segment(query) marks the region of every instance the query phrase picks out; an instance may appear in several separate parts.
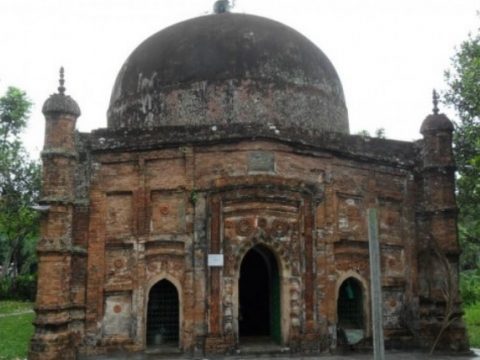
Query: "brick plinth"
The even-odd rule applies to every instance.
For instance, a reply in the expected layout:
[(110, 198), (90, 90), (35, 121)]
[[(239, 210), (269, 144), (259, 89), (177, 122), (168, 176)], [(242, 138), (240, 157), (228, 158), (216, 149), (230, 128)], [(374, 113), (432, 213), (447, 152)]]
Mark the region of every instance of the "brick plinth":
[(75, 360), (77, 357), (77, 351), (72, 340), (71, 333), (66, 329), (60, 332), (52, 332), (39, 334), (38, 332), (34, 334), (30, 344), (30, 348), (28, 358), (30, 360)]

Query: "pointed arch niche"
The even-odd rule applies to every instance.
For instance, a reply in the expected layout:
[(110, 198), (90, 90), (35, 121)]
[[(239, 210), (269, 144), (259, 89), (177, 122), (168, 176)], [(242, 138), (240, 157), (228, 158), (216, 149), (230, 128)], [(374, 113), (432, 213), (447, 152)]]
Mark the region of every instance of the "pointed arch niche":
[(358, 274), (346, 274), (338, 283), (336, 308), (337, 328), (340, 337), (344, 337), (340, 341), (346, 341), (350, 344), (354, 344), (358, 342), (369, 335), (369, 301), (366, 283)]

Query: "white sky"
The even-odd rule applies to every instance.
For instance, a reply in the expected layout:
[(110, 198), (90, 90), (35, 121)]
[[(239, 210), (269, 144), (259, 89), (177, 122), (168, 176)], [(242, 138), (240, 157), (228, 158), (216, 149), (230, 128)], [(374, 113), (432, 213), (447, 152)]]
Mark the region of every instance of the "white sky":
[[(234, 11), (265, 16), (289, 25), (304, 34), (320, 47), (333, 63), (343, 84), (349, 114), (351, 133), (366, 129), (371, 132), (380, 127), (384, 127), (388, 138), (412, 140), (420, 137), (419, 130), (422, 120), (431, 110), (431, 88), (444, 89), (443, 71), (447, 69), (456, 46), (479, 27), (480, 0), (237, 0)], [(43, 145), (44, 122), (41, 107), (44, 101), (58, 86), (58, 67), (65, 66), (67, 92), (79, 103), (82, 113), (76, 126), (83, 132), (106, 126), (106, 113), (112, 87), (119, 69), (130, 53), (147, 37), (171, 24), (211, 12), (214, 0), (0, 0), (0, 93), (3, 94), (7, 86), (12, 85), (25, 90), (35, 104), (29, 126), (24, 136), (28, 149), (36, 156)]]

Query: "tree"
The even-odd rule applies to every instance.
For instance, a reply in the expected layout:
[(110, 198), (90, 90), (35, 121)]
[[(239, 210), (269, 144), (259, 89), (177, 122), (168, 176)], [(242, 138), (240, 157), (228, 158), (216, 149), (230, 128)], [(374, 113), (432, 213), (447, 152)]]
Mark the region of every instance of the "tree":
[[(373, 137), (383, 139), (387, 138), (386, 137), (386, 132), (384, 128), (382, 127), (376, 129)], [(368, 130), (363, 129), (363, 130), (358, 131), (356, 135), (358, 135), (364, 137), (372, 137), (372, 136)]]
[(24, 92), (11, 86), (0, 99), (0, 266), (0, 280), (8, 274), (14, 275), (26, 270), (35, 259), (35, 244), (38, 237), (38, 215), (31, 207), (39, 196), (40, 180), (40, 168), (37, 162), (30, 160), (20, 139), (20, 134), (26, 126), (31, 106), (31, 103)]
[(454, 149), (458, 172), (457, 183), (457, 199), (460, 210), (459, 221), (459, 229), (460, 239), (463, 250), (461, 263), (463, 269), (478, 269), (480, 264), (479, 260), (480, 248), (480, 32), (475, 35), (469, 35), (468, 39), (462, 43), (453, 56), (451, 68), (445, 75), (448, 88), (444, 95), (444, 102), (453, 107), (458, 115), (458, 119), (455, 123), (454, 140)]

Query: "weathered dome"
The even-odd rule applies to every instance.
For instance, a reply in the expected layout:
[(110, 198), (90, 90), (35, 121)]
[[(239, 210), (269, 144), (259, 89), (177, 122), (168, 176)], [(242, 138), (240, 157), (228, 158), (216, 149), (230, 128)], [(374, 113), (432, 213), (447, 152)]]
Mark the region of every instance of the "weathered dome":
[(72, 115), (78, 118), (81, 114), (80, 108), (75, 100), (69, 96), (64, 94), (52, 94), (44, 103), (42, 109), (42, 113), (45, 115), (55, 113), (59, 113)]
[(431, 132), (446, 131), (451, 132), (454, 130), (454, 126), (452, 122), (448, 118), (445, 114), (440, 114), (431, 114), (426, 117), (421, 126), (420, 133), (425, 134)]
[(81, 115), (80, 109), (76, 101), (65, 93), (66, 88), (64, 86), (65, 82), (64, 75), (64, 70), (63, 65), (59, 70), (59, 76), (60, 74), (59, 82), (58, 93), (52, 94), (44, 103), (42, 108), (42, 112), (44, 115), (59, 114), (65, 114), (72, 115), (77, 118)]
[(112, 93), (108, 115), (108, 127), (113, 128), (148, 128), (172, 125), (185, 125), (255, 123), (259, 122), (281, 126), (348, 133), (348, 117), (341, 83), (332, 64), (319, 48), (298, 32), (278, 22), (252, 15), (225, 13), (194, 18), (171, 26), (153, 35), (138, 46), (125, 62), (116, 80)]

